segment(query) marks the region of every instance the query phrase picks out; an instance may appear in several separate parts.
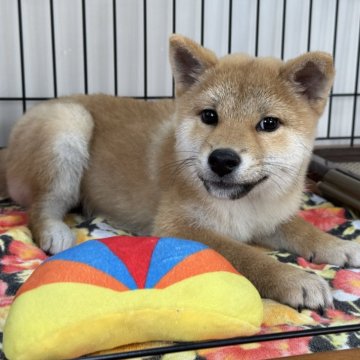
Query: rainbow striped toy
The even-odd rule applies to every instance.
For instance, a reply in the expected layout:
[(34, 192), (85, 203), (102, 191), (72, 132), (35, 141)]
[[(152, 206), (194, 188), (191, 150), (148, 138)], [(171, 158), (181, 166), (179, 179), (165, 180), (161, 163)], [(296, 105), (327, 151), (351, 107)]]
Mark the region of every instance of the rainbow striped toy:
[(4, 351), (9, 360), (16, 359), (67, 359), (127, 344), (159, 340), (176, 341), (190, 341), (256, 334), (262, 321), (263, 311), (261, 299), (253, 285), (241, 275), (219, 254), (202, 244), (193, 241), (171, 238), (117, 236), (98, 240), (91, 240), (53, 256), (40, 265), (19, 290), (9, 313), (4, 332)]

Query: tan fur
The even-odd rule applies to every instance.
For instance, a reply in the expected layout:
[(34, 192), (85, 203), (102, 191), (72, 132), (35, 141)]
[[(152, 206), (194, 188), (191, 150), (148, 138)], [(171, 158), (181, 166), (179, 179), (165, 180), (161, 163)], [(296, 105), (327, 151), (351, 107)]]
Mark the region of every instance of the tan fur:
[[(262, 296), (272, 298), (297, 307), (323, 308), (332, 304), (329, 287), (321, 278), (277, 262), (248, 244), (255, 243), (274, 248), (283, 248), (315, 261), (343, 265), (360, 266), (360, 246), (342, 242), (317, 230), (296, 217), (315, 135), (316, 123), (324, 108), (334, 75), (331, 56), (320, 52), (308, 53), (285, 63), (271, 58), (254, 58), (244, 55), (230, 55), (218, 60), (212, 52), (181, 36), (173, 35), (170, 41), (170, 57), (176, 84), (177, 100), (151, 102), (101, 95), (81, 95), (49, 101), (30, 110), (16, 125), (11, 135), (7, 165), (7, 179), (10, 195), (19, 203), (30, 206), (32, 228), (39, 244), (46, 250), (56, 252), (73, 245), (73, 237), (61, 219), (71, 207), (81, 202), (88, 213), (104, 215), (115, 224), (135, 233), (182, 237), (202, 241), (220, 252), (257, 286)], [(213, 182), (216, 177), (208, 165), (209, 156), (215, 149), (233, 149), (241, 159), (241, 163), (229, 176), (232, 185), (228, 188), (219, 187)], [(258, 131), (259, 120), (269, 116), (279, 118), (282, 125), (273, 132)], [(217, 125), (207, 125), (200, 120), (203, 109), (216, 109), (219, 119)], [(240, 199), (244, 184), (258, 184)]]

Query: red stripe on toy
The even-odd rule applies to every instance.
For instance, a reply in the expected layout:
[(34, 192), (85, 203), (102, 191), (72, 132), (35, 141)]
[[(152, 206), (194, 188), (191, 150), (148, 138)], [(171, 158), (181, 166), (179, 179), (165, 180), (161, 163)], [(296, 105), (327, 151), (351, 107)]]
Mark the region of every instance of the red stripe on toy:
[(54, 260), (52, 261), (46, 262), (36, 269), (35, 271), (25, 283), (21, 286), (16, 295), (17, 297), (26, 292), (44, 285), (54, 283), (64, 283), (68, 282), (94, 285), (118, 291), (124, 291), (129, 290), (128, 288), (117, 280), (107, 274), (83, 263), (70, 261), (58, 260)]
[(234, 273), (239, 274), (231, 264), (227, 261), (220, 255), (211, 249), (205, 249), (192, 255), (191, 255), (178, 264), (165, 275), (157, 284), (154, 288), (160, 289), (165, 288), (178, 282), (196, 275), (204, 274), (205, 273), (222, 271)]
[(118, 241), (115, 241), (111, 238), (100, 239), (99, 241), (103, 243), (118, 257), (119, 257), (126, 266), (139, 288), (144, 288), (145, 286), (147, 276), (152, 254), (156, 245), (160, 238), (152, 237), (141, 237), (123, 236), (119, 236)]

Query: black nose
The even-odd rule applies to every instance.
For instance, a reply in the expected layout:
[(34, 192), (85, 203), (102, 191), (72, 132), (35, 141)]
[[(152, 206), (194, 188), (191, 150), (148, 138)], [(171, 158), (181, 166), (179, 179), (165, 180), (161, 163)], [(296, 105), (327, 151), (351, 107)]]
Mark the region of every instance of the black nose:
[(222, 177), (230, 173), (239, 166), (241, 160), (238, 154), (234, 151), (230, 149), (216, 149), (210, 154), (208, 159), (208, 163), (212, 171), (218, 175), (218, 176)]

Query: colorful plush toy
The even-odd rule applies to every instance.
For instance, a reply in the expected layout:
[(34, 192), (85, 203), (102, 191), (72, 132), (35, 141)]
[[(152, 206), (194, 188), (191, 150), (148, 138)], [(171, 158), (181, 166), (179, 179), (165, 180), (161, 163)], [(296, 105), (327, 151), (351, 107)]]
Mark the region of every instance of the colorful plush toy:
[(34, 359), (66, 359), (127, 344), (159, 340), (178, 341), (191, 341), (249, 335), (256, 333), (262, 321), (263, 307), (259, 294), (251, 283), (237, 272), (222, 256), (200, 243), (173, 238), (163, 238), (118, 236), (110, 238), (89, 241), (51, 257), (41, 265), (35, 271), (19, 290), (9, 313), (4, 332), (4, 351), (9, 360)]

